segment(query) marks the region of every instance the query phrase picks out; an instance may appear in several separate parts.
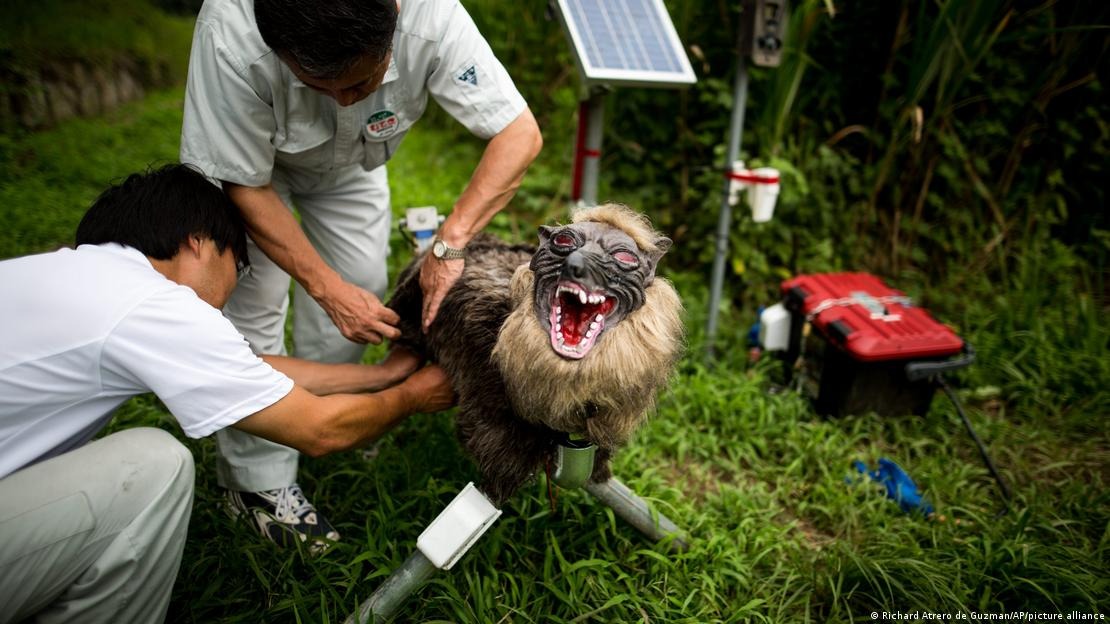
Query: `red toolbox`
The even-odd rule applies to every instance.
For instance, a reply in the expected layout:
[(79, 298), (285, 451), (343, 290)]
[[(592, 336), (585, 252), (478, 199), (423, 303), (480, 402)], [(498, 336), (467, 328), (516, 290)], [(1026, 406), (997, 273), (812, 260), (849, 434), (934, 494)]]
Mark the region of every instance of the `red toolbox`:
[(971, 364), (974, 356), (969, 346), (949, 328), (935, 320), (927, 311), (914, 305), (905, 294), (888, 286), (876, 277), (865, 273), (831, 273), (799, 276), (781, 283), (785, 306), (791, 313), (790, 343), (786, 354), (789, 376), (797, 366), (803, 386), (814, 400), (818, 413), (835, 416), (873, 411), (885, 415), (913, 413), (923, 415), (927, 412), (935, 389), (931, 376)]

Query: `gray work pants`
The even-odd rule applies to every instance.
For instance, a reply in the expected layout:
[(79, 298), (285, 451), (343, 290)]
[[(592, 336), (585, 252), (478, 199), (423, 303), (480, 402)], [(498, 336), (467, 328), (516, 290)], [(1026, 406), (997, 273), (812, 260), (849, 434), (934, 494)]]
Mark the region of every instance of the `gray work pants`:
[(0, 624), (19, 621), (100, 623), (163, 622), (182, 555), (193, 498), (194, 466), (190, 452), (170, 434), (154, 428), (135, 428), (116, 433), (59, 456), (24, 468), (0, 480)]
[[(388, 280), (386, 261), (391, 218), (388, 180), (385, 166), (368, 172), (356, 165), (319, 175), (276, 169), (272, 185), (287, 206), (295, 206), (301, 216), (301, 228), (324, 261), (347, 281), (383, 298)], [(290, 277), (248, 239), (251, 272), (239, 283), (222, 312), (246, 338), (256, 354), (285, 355), (286, 316), (289, 306)], [(222, 487), (244, 491), (260, 491), (289, 486), (295, 482), (299, 455), (296, 450), (229, 427), (216, 432), (218, 481)], [(297, 283), (293, 299), (293, 338), (296, 357), (323, 362), (360, 362), (365, 346), (344, 339), (324, 310)]]

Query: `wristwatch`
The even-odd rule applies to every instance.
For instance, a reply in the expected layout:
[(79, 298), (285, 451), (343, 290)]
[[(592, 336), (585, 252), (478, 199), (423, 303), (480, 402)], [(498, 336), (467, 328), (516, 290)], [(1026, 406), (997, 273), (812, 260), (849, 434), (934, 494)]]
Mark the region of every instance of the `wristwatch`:
[(436, 237), (432, 246), (432, 254), (436, 259), (445, 260), (464, 259), (466, 254), (464, 249), (453, 248), (449, 246), (440, 238)]

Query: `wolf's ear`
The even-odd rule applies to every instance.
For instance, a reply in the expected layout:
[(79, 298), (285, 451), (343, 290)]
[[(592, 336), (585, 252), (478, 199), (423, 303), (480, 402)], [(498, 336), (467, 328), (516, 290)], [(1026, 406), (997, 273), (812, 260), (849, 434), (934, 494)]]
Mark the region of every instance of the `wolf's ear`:
[(537, 233), (539, 238), (539, 244), (541, 247), (546, 245), (548, 242), (554, 229), (553, 227), (542, 225), (538, 227)]
[(648, 282), (650, 284), (650, 279), (654, 276), (658, 261), (670, 248), (673, 243), (672, 239), (661, 236), (652, 241), (655, 247), (653, 251), (644, 252), (649, 261)]
[(673, 241), (667, 237), (663, 236), (660, 236), (653, 241), (657, 251), (651, 255), (656, 263), (673, 245)]

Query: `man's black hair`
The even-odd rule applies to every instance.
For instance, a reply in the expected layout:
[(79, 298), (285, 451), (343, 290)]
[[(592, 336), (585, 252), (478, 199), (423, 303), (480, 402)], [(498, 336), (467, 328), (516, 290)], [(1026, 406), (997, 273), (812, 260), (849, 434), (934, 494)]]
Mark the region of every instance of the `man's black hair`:
[(160, 260), (169, 260), (177, 254), (182, 244), (194, 235), (211, 238), (220, 252), (230, 248), (238, 262), (247, 265), (246, 230), (239, 211), (224, 192), (205, 178), (198, 170), (187, 164), (170, 164), (157, 169), (130, 175), (121, 183), (112, 185), (97, 198), (81, 220), (76, 233), (76, 245), (117, 243), (133, 247), (149, 257)]
[(367, 56), (380, 63), (390, 50), (397, 19), (397, 0), (255, 0), (254, 5), (256, 24), (265, 43), (284, 59), (293, 61), (310, 77), (328, 80), (338, 78), (356, 62)]

